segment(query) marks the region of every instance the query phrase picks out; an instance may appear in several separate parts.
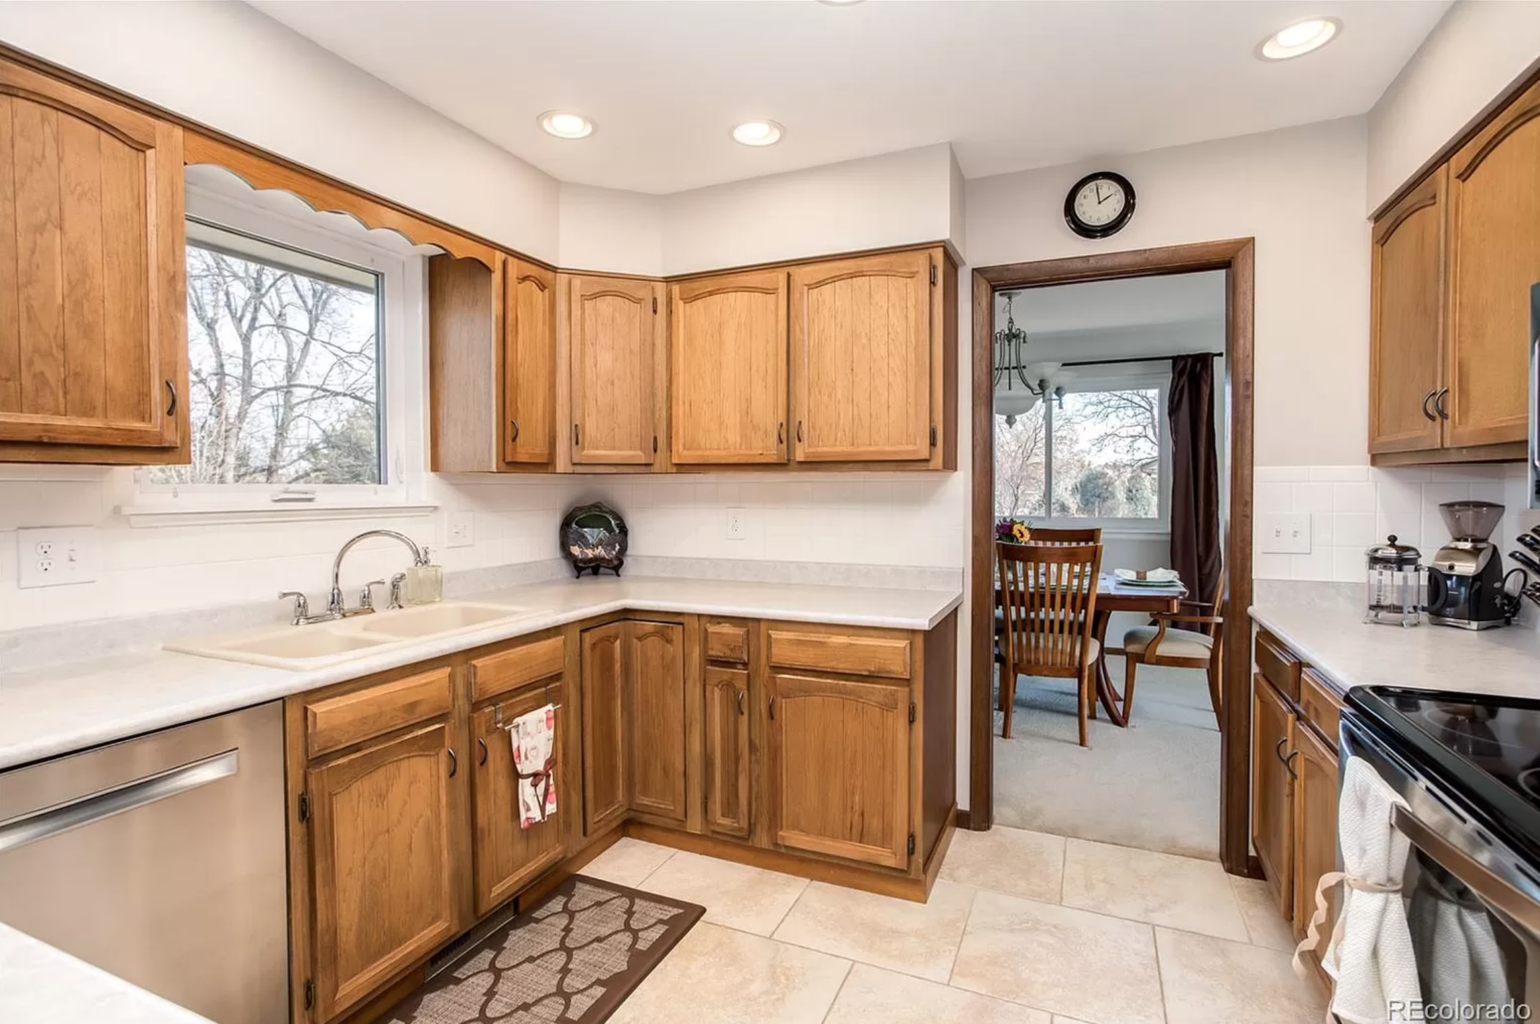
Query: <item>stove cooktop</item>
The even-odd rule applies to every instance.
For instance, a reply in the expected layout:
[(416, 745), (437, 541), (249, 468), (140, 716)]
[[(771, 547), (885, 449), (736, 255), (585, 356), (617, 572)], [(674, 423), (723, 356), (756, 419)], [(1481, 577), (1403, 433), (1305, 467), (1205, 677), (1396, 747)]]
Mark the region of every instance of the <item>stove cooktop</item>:
[(1354, 688), (1348, 692), (1348, 702), (1413, 767), (1456, 793), (1474, 814), (1532, 856), (1540, 860), (1540, 700), (1375, 686)]

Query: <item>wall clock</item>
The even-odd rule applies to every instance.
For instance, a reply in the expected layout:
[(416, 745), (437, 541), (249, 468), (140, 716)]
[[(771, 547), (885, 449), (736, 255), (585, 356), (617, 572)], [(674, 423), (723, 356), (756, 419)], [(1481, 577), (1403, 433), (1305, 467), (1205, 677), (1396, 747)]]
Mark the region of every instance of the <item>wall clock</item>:
[(1064, 214), (1068, 226), (1076, 233), (1087, 238), (1104, 238), (1116, 233), (1124, 227), (1132, 217), (1135, 206), (1135, 192), (1128, 179), (1112, 171), (1098, 171), (1083, 177), (1069, 191), (1065, 199)]

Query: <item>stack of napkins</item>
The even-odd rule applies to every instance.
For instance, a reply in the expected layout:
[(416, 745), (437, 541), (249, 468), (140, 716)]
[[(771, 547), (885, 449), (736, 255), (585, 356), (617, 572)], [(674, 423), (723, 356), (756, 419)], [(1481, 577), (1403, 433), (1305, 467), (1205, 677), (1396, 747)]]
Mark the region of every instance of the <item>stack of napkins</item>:
[(1175, 570), (1165, 568), (1146, 570), (1116, 569), (1113, 572), (1114, 577), (1120, 584), (1137, 587), (1148, 587), (1154, 589), (1170, 589), (1182, 586), (1179, 575)]

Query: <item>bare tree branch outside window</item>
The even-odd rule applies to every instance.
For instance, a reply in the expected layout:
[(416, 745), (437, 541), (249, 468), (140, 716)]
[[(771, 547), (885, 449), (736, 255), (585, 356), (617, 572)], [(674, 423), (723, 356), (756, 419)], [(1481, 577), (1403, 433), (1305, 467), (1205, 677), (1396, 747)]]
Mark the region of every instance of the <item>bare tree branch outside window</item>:
[(156, 482), (243, 484), (370, 484), (380, 482), (379, 340), (376, 293), (370, 290), (191, 244), (187, 247), (187, 283), (192, 464), (157, 468), (151, 475)]

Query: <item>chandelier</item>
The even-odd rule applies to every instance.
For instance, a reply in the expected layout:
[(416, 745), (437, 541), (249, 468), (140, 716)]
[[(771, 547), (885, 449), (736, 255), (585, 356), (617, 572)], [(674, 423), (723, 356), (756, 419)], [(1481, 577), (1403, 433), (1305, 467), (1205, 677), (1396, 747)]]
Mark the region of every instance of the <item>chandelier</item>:
[(1017, 417), (1031, 411), (1040, 399), (1051, 393), (1062, 409), (1065, 390), (1062, 384), (1053, 387), (1049, 378), (1059, 371), (1061, 364), (1052, 362), (1026, 363), (1026, 350), (1029, 340), (1025, 331), (1015, 325), (1012, 311), (1013, 295), (1006, 295), (1006, 327), (994, 333), (993, 383), (995, 412), (1006, 417), (1007, 425), (1014, 426)]

